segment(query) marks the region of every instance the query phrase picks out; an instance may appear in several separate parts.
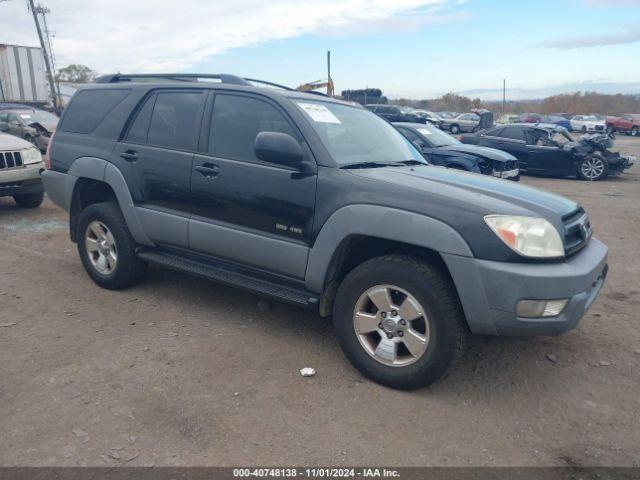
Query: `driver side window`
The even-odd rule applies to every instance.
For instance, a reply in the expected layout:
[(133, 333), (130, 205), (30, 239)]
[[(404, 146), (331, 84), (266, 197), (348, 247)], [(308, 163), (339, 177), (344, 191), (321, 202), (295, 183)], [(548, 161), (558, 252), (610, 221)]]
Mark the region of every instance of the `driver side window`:
[(420, 147), (424, 147), (425, 145), (423, 140), (418, 137), (415, 133), (407, 129), (401, 129), (402, 132), (407, 139), (415, 145), (419, 145)]

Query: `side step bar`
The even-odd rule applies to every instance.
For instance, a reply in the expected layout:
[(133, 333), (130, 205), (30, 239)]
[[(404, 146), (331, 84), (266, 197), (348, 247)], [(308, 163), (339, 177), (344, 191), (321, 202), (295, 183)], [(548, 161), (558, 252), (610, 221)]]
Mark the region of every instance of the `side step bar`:
[(317, 309), (319, 304), (319, 296), (303, 287), (292, 282), (275, 277), (257, 273), (247, 269), (211, 260), (182, 255), (162, 250), (139, 248), (136, 253), (139, 257), (151, 263), (186, 273), (199, 276), (217, 282), (239, 288), (295, 305), (310, 309)]

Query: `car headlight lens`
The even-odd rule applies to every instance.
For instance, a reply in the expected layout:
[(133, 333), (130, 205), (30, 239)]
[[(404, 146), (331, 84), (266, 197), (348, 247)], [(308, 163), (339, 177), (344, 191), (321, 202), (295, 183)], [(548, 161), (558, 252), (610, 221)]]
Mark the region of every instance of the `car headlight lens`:
[(37, 163), (42, 162), (42, 158), (41, 154), (39, 150), (35, 148), (29, 148), (23, 150), (20, 152), (22, 159), (24, 165)]
[(506, 245), (517, 253), (525, 257), (536, 258), (555, 258), (564, 256), (564, 248), (562, 240), (556, 228), (549, 222), (543, 218), (520, 216), (487, 215), (484, 219), (487, 224)]

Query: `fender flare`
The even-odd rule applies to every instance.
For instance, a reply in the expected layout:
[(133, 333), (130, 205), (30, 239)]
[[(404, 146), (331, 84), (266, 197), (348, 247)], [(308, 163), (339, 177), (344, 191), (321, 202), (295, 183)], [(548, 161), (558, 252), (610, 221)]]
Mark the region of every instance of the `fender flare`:
[(392, 208), (367, 204), (355, 204), (340, 208), (329, 217), (322, 227), (310, 252), (305, 277), (306, 288), (318, 293), (323, 291), (328, 270), (334, 255), (342, 241), (351, 235), (362, 235), (399, 242), (429, 249), (442, 253), (467, 257), (473, 257), (472, 251), (464, 239), (450, 226), (443, 222), (421, 214)]
[(73, 162), (68, 172), (73, 179), (74, 187), (70, 189), (71, 201), (77, 180), (81, 178), (88, 178), (100, 181), (109, 185), (113, 190), (130, 232), (135, 241), (139, 244), (147, 246), (154, 246), (154, 243), (147, 236), (138, 217), (133, 200), (126, 182), (120, 170), (114, 165), (106, 160), (94, 157), (80, 157)]

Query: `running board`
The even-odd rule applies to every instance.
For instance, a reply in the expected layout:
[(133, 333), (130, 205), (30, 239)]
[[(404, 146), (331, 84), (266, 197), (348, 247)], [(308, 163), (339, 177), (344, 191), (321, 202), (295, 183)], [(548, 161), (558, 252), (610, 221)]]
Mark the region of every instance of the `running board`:
[(276, 299), (284, 302), (311, 309), (317, 309), (319, 302), (318, 295), (293, 282), (233, 265), (208, 259), (203, 259), (160, 250), (140, 248), (136, 252), (138, 257), (149, 262), (175, 270), (205, 278), (220, 283), (239, 288)]

